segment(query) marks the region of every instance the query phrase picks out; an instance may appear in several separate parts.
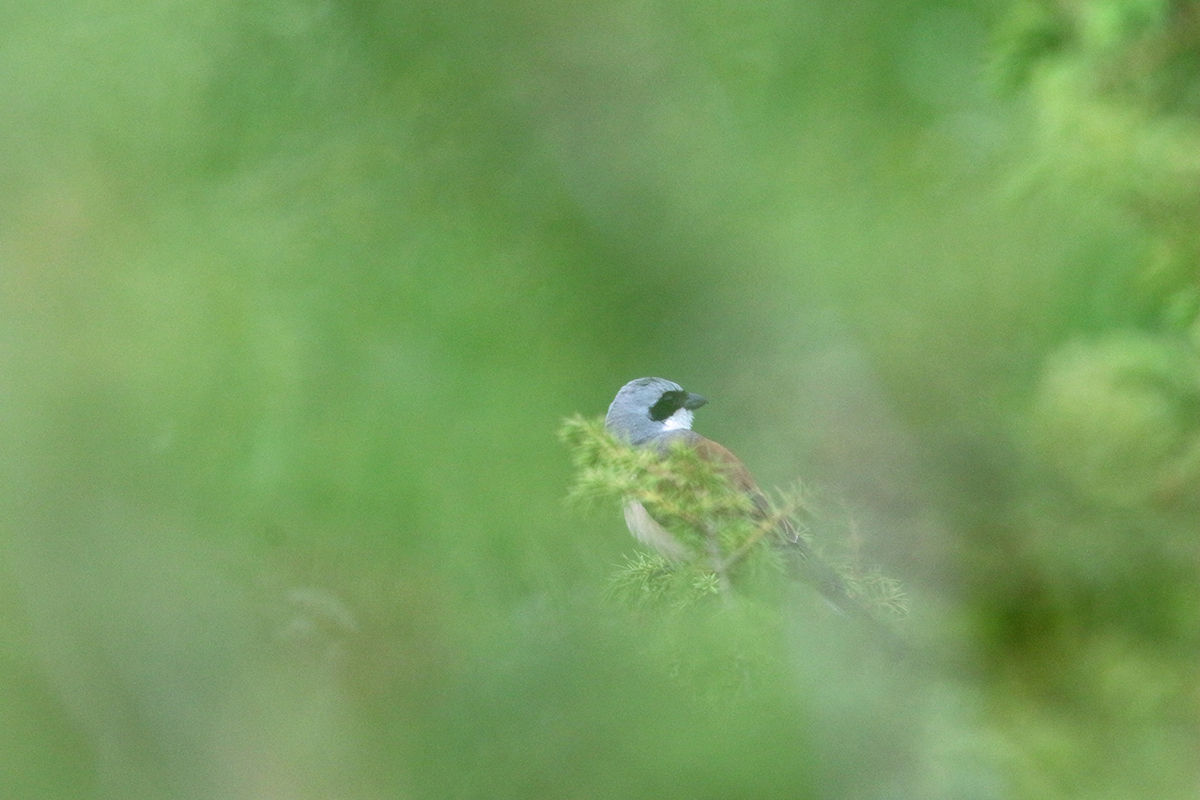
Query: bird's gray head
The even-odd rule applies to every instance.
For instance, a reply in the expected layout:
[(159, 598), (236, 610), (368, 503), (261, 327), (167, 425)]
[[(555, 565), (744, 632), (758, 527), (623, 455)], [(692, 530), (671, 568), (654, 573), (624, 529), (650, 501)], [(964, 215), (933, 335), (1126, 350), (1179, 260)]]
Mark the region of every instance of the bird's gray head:
[(605, 422), (606, 426), (611, 433), (633, 445), (639, 445), (673, 430), (690, 429), (692, 420), (692, 411), (708, 402), (704, 397), (688, 392), (672, 381), (654, 377), (635, 379), (622, 387), (609, 407)]

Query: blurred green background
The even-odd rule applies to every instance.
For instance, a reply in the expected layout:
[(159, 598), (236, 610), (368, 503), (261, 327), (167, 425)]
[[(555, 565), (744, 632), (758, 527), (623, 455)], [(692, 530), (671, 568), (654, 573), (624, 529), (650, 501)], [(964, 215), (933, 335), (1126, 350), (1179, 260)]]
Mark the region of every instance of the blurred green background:
[[(0, 8), (0, 794), (16, 798), (514, 797), (857, 798), (1194, 797), (1199, 783), (1197, 550), (1200, 400), (1196, 347), (1196, 11), (1190, 2), (937, 2), (933, 0), (518, 3), (340, 0), (50, 2)], [(614, 507), (568, 508), (569, 458), (554, 433), (567, 414), (600, 415), (623, 382), (659, 374), (711, 398), (696, 427), (741, 454), (765, 486), (800, 480), (826, 488), (849, 510), (868, 558), (907, 587), (916, 655), (896, 659), (814, 602), (641, 615), (612, 603), (607, 581), (633, 545)]]

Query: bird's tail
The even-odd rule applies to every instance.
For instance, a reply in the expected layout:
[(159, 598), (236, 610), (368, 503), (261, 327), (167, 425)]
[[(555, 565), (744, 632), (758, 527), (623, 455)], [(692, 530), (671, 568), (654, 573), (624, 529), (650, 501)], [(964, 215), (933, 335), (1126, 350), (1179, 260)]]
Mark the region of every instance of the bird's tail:
[(793, 578), (815, 588), (838, 611), (845, 614), (878, 622), (876, 615), (872, 613), (864, 601), (851, 587), (847, 579), (825, 561), (803, 537), (786, 537), (779, 543), (787, 561), (789, 573)]

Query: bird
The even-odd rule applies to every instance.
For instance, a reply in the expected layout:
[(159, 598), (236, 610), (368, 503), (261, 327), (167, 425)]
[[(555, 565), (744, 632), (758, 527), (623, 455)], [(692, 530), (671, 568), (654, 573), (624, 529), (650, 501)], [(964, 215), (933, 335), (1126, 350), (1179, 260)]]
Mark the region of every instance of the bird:
[[(691, 430), (695, 410), (707, 404), (707, 398), (683, 389), (679, 384), (662, 378), (646, 377), (627, 382), (619, 391), (609, 407), (605, 420), (607, 431), (631, 446), (652, 448), (665, 455), (677, 442), (694, 449), (706, 460), (718, 466), (732, 486), (748, 495), (757, 513), (763, 516), (769, 513), (769, 503), (744, 464), (729, 449)], [(623, 506), (626, 525), (635, 538), (672, 562), (683, 560), (688, 551), (674, 536), (655, 520), (640, 502), (631, 499)], [(798, 535), (787, 521), (783, 534), (794, 542)]]
[[(708, 403), (707, 397), (687, 391), (675, 382), (660, 377), (645, 377), (633, 380), (622, 386), (609, 406), (605, 419), (605, 427), (614, 437), (635, 448), (652, 448), (664, 456), (674, 447), (682, 445), (694, 450), (704, 459), (716, 465), (732, 486), (748, 496), (752, 517), (761, 521), (773, 515), (770, 503), (742, 461), (728, 449), (692, 430), (695, 411)], [(844, 580), (816, 554), (784, 515), (775, 522), (778, 542), (792, 557), (793, 574), (817, 588), (836, 609), (856, 612), (860, 605), (848, 592)], [(627, 499), (624, 506), (625, 523), (633, 537), (671, 562), (684, 561), (690, 554), (689, 549), (657, 521), (643, 504), (634, 499)]]

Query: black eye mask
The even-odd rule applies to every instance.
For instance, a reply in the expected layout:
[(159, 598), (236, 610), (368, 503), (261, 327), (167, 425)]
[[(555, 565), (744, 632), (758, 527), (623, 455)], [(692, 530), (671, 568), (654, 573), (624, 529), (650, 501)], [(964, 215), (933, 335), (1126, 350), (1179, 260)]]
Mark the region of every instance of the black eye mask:
[(663, 393), (661, 397), (649, 410), (650, 419), (657, 421), (662, 421), (668, 418), (678, 410), (683, 407), (688, 397), (688, 392), (681, 390), (672, 390)]

